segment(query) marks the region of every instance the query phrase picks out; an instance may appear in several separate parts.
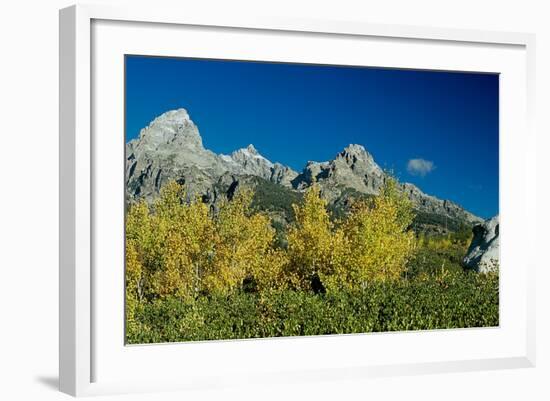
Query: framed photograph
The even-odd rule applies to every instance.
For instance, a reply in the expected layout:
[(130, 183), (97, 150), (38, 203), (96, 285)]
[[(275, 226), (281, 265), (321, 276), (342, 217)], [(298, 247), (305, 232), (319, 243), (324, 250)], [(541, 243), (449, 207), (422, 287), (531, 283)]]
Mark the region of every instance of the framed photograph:
[(373, 25), (368, 23), (260, 18), (245, 20), (144, 9), (114, 9), (102, 6), (74, 6), (60, 11), (60, 389), (73, 395), (208, 388), (219, 386), (367, 377), (534, 366), (535, 360), (534, 317), (534, 254), (526, 232), (534, 231), (535, 137), (530, 127), (534, 81), (534, 36), (527, 34)]

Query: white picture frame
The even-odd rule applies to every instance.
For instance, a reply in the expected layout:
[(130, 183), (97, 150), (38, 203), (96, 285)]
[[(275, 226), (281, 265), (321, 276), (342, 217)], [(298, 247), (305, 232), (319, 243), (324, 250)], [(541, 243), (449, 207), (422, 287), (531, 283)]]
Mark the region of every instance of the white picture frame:
[[(535, 366), (534, 274), (536, 261), (527, 241), (513, 231), (533, 230), (535, 218), (535, 134), (532, 127), (535, 37), (530, 34), (367, 24), (363, 22), (302, 20), (282, 18), (237, 19), (212, 15), (187, 15), (184, 10), (77, 5), (60, 11), (60, 323), (60, 353), (59, 362), (60, 390), (74, 396), (140, 391), (153, 391), (239, 385), (252, 381), (284, 384), (295, 380), (360, 379), (366, 377)], [(234, 39), (261, 35), (265, 53), (246, 53), (245, 45), (231, 49), (230, 39), (217, 54), (233, 54), (278, 60), (282, 57), (277, 44), (289, 39), (295, 42), (338, 39), (341, 51), (334, 49), (333, 56), (350, 63), (365, 63), (346, 44), (369, 43), (378, 58), (375, 65), (389, 67), (486, 71), (503, 73), (501, 100), (501, 208), (503, 253), (501, 309), (502, 322), (500, 328), (405, 333), (255, 340), (125, 347), (119, 332), (123, 325), (121, 274), (122, 231), (106, 232), (104, 221), (120, 224), (120, 210), (106, 213), (104, 205), (119, 198), (122, 206), (122, 182), (115, 173), (112, 178), (102, 178), (111, 166), (122, 166), (122, 131), (111, 147), (104, 134), (98, 134), (104, 123), (119, 129), (122, 117), (104, 118), (107, 108), (116, 114), (120, 109), (120, 55), (126, 53), (174, 55), (175, 43), (159, 40), (189, 28), (205, 48), (187, 49), (194, 56), (207, 56), (207, 51), (214, 51), (221, 35)], [(213, 370), (205, 364), (181, 369), (179, 374), (168, 375), (161, 371), (138, 377), (131, 367), (141, 360), (171, 366), (184, 351), (189, 364), (203, 356), (207, 362), (219, 357), (221, 366)], [(455, 354), (433, 355), (424, 359), (406, 351), (411, 344), (442, 346), (457, 343)], [(403, 52), (392, 57), (384, 58), (384, 48), (399, 45)], [(409, 46), (419, 52), (418, 60), (403, 61)], [(116, 268), (115, 276), (98, 272), (112, 260)], [(113, 238), (116, 250), (101, 252), (101, 243)], [(326, 360), (320, 361), (313, 356), (318, 346), (326, 350)], [(289, 57), (310, 57), (309, 62), (320, 62), (314, 55), (294, 54), (288, 49)], [(365, 350), (371, 347), (380, 353), (351, 352), (342, 357), (342, 350)], [(458, 342), (479, 344), (477, 349), (469, 353)], [(403, 349), (399, 356), (393, 356), (383, 347), (391, 343), (393, 351)], [(289, 364), (284, 357), (301, 354), (304, 358)], [(520, 266), (519, 270), (507, 269), (505, 260)], [(105, 305), (115, 305), (116, 313), (109, 314)], [(466, 55), (462, 61), (451, 61), (462, 52)], [(254, 361), (260, 364), (251, 369), (244, 366)], [(99, 82), (107, 83), (112, 90), (105, 91)], [(242, 362), (222, 363), (232, 358), (242, 359)], [(513, 91), (519, 95), (517, 100), (507, 95)], [(442, 60), (434, 63), (436, 50)], [(97, 156), (106, 161), (101, 168)], [(524, 191), (515, 191), (519, 184)], [(101, 287), (101, 299), (96, 295)], [(139, 36), (147, 29), (147, 36)]]

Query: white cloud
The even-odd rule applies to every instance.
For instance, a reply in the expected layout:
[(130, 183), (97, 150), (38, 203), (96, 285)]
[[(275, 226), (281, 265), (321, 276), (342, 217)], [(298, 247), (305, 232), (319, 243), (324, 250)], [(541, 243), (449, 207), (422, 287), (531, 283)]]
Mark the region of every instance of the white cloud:
[(411, 159), (408, 161), (407, 168), (408, 173), (412, 175), (417, 176), (423, 177), (434, 170), (436, 165), (431, 161), (420, 158), (415, 159)]

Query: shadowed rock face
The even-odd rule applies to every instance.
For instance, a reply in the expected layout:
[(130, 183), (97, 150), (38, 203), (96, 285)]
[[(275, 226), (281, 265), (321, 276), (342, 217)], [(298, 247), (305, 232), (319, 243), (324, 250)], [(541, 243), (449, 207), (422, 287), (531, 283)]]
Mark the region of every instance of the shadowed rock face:
[[(161, 187), (171, 179), (185, 184), (188, 196), (200, 196), (208, 202), (219, 197), (219, 183), (229, 180), (237, 183), (247, 177), (257, 177), (299, 192), (318, 182), (324, 195), (330, 203), (340, 202), (347, 192), (352, 191), (362, 194), (376, 195), (388, 177), (375, 161), (373, 157), (363, 146), (351, 144), (338, 153), (333, 160), (321, 162), (309, 161), (300, 174), (281, 163), (273, 163), (261, 155), (253, 145), (235, 151), (230, 155), (217, 154), (204, 148), (198, 129), (184, 108), (167, 112), (156, 118), (146, 127), (141, 130), (139, 137), (126, 144), (126, 187), (127, 202), (142, 198), (151, 201), (159, 192)], [(482, 220), (450, 201), (444, 200), (425, 194), (413, 184), (403, 183), (402, 188), (418, 210), (472, 223)]]
[(478, 272), (485, 273), (491, 271), (498, 270), (499, 264), (499, 215), (494, 217), (473, 228), (473, 238), (463, 262), (465, 266)]

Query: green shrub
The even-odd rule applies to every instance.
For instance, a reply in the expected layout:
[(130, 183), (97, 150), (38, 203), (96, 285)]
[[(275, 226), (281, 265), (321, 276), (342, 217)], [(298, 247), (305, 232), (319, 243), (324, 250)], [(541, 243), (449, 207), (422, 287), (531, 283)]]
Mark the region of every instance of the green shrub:
[(263, 179), (257, 179), (254, 189), (254, 195), (252, 201), (252, 208), (255, 210), (267, 212), (282, 212), (289, 221), (293, 220), (293, 213), (292, 204), (296, 204), (302, 202), (302, 194), (282, 186)]
[(360, 290), (321, 294), (302, 291), (277, 290), (260, 293), (249, 293), (241, 292), (226, 296), (203, 296), (193, 301), (171, 297), (141, 304), (134, 312), (135, 329), (127, 331), (127, 342), (132, 343), (147, 343), (204, 340), (210, 340), (357, 333), (495, 326), (499, 325), (498, 302), (498, 276), (494, 274), (478, 274), (460, 271), (448, 272), (442, 274), (422, 275), (414, 279), (382, 283), (373, 283)]
[(461, 232), (465, 230), (471, 233), (471, 226), (464, 221), (457, 218), (453, 218), (446, 216), (438, 214), (416, 210), (415, 213), (415, 217), (412, 226), (414, 230), (420, 232), (424, 231), (424, 226), (435, 226), (440, 227), (452, 232)]
[(414, 257), (409, 262), (404, 277), (409, 278), (413, 278), (423, 274), (427, 274), (431, 275), (436, 274), (440, 274), (445, 271), (456, 272), (462, 272), (463, 268), (461, 263), (464, 253), (461, 248), (453, 246), (452, 248), (446, 249), (429, 249), (421, 246), (415, 253)]

